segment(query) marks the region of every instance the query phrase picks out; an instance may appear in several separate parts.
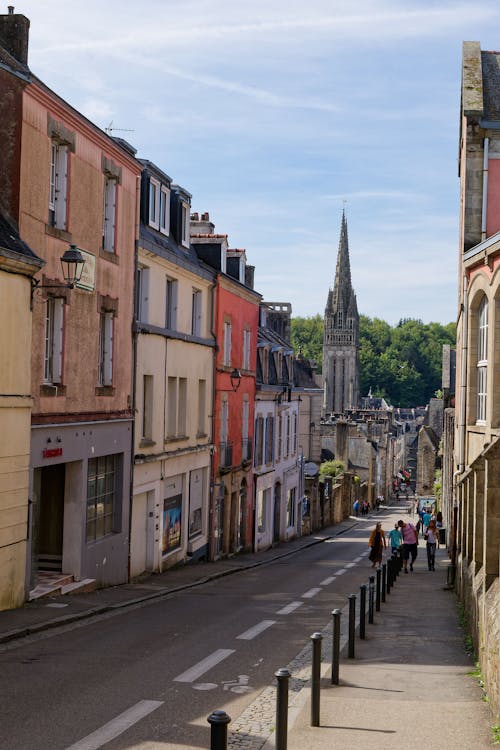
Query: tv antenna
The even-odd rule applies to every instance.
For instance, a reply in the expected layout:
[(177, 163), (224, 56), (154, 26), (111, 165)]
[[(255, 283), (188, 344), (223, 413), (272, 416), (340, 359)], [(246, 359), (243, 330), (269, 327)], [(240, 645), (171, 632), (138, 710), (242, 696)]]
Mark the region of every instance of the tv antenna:
[(111, 121), (108, 126), (104, 129), (107, 134), (110, 135), (114, 132), (116, 131), (123, 132), (134, 132), (134, 129), (117, 128), (113, 126), (113, 121)]

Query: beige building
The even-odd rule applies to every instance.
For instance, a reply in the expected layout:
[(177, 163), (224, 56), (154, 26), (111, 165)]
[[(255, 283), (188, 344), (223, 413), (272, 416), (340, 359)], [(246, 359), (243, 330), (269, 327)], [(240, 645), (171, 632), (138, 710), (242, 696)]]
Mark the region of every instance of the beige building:
[(143, 160), (140, 242), (136, 285), (135, 330), (135, 394), (136, 414), (134, 448), (134, 479), (131, 530), (130, 573), (133, 578), (145, 571), (161, 571), (177, 563), (208, 556), (209, 515), (214, 353), (214, 341), (211, 333), (213, 274), (199, 263), (189, 241), (190, 194), (172, 183), (169, 177), (150, 162)]
[(26, 535), (29, 510), (29, 478), (30, 432), (32, 400), (31, 395), (31, 314), (30, 304), (31, 278), (43, 264), (19, 238), (14, 227), (0, 213), (0, 351), (9, 355), (0, 357), (0, 610), (21, 606), (25, 599)]

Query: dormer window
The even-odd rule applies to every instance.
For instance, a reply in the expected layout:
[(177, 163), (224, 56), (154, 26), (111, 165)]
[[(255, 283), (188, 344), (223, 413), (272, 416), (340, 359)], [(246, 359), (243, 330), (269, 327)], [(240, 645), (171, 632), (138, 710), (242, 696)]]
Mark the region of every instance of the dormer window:
[(185, 247), (189, 247), (190, 241), (190, 208), (189, 204), (183, 201), (181, 205), (181, 244)]
[(170, 190), (165, 186), (161, 185), (160, 189), (159, 224), (159, 231), (167, 235), (169, 234), (170, 214)]
[(160, 226), (160, 183), (156, 180), (150, 177), (149, 188), (149, 225), (158, 230)]

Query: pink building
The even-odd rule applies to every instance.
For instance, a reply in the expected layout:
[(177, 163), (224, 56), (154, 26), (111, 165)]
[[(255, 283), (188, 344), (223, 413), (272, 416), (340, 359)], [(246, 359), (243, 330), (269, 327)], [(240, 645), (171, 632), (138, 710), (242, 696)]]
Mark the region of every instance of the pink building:
[[(30, 591), (49, 578), (100, 585), (117, 584), (128, 579), (130, 472), (133, 418), (132, 405), (132, 327), (137, 204), (141, 169), (129, 144), (105, 134), (34, 76), (27, 64), (29, 20), (11, 12), (0, 17), (0, 132), (2, 209), (19, 228), (20, 237), (46, 262), (33, 293), (32, 414), (30, 513), (28, 532), (27, 586)], [(64, 284), (60, 259), (71, 245), (79, 250), (85, 263), (80, 280), (73, 289)]]

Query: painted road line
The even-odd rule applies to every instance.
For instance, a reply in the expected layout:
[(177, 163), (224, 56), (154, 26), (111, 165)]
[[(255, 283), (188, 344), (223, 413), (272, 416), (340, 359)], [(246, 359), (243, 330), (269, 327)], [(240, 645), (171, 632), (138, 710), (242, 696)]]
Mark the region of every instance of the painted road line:
[(320, 586), (326, 586), (332, 583), (336, 578), (336, 576), (332, 576), (325, 579), (321, 582), (320, 581)]
[(276, 621), (272, 620), (264, 620), (259, 623), (238, 636), (237, 635), (237, 639), (247, 640), (251, 640), (264, 631), (276, 623)]
[(117, 737), (139, 721), (162, 705), (164, 701), (142, 700), (91, 734), (71, 746), (66, 750), (97, 750)]
[(351, 568), (355, 566), (357, 564), (354, 562), (349, 562), (351, 563), (347, 563), (345, 567), (347, 568)]
[(276, 614), (281, 615), (286, 615), (291, 613), (304, 604), (303, 603), (302, 601), (294, 601), (284, 607), (278, 611), (277, 612)]
[(232, 654), (236, 650), (232, 649), (219, 649), (188, 670), (173, 679), (174, 681), (188, 683), (196, 680), (216, 665)]
[(302, 598), (313, 598), (316, 594), (320, 592), (322, 590), (318, 587), (309, 590), (302, 595)]
[(357, 557), (354, 561), (356, 563), (362, 561), (364, 559), (363, 556), (361, 556)]
[(348, 571), (344, 568), (345, 569), (341, 569), (337, 571), (336, 570), (336, 575), (338, 576), (343, 574)]

